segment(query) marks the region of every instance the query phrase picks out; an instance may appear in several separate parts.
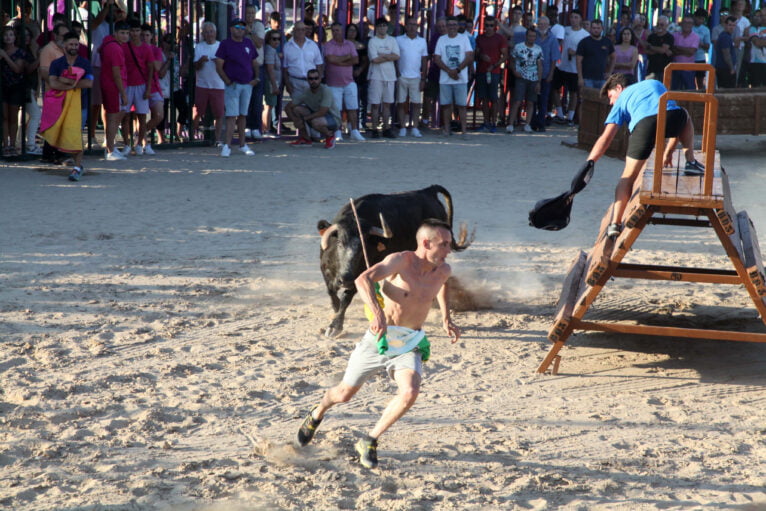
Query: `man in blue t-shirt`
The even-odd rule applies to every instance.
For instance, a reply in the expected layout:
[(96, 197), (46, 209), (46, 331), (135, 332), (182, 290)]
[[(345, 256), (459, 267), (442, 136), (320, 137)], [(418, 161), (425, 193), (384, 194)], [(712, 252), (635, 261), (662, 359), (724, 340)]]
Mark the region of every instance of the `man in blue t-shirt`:
[[(609, 77), (601, 90), (601, 96), (608, 97), (612, 108), (605, 122), (605, 130), (595, 143), (587, 159), (594, 162), (604, 155), (621, 125), (627, 123), (630, 134), (624, 171), (615, 191), (615, 201), (611, 220), (607, 230), (607, 236), (616, 237), (622, 229), (622, 217), (633, 188), (633, 184), (655, 146), (659, 100), (667, 90), (663, 84), (656, 80), (647, 80), (628, 86), (628, 80), (624, 74), (614, 74)], [(666, 146), (663, 160), (666, 167), (672, 165), (672, 154), (679, 140), (685, 149), (685, 175), (704, 176), (704, 166), (696, 161), (693, 150), (694, 128), (688, 112), (671, 100), (667, 103), (665, 135), (670, 139)]]
[(715, 63), (717, 84), (719, 88), (732, 88), (736, 87), (736, 73), (737, 49), (733, 40), (733, 34), (737, 24), (737, 19), (733, 16), (728, 16), (724, 22), (724, 27), (715, 44)]

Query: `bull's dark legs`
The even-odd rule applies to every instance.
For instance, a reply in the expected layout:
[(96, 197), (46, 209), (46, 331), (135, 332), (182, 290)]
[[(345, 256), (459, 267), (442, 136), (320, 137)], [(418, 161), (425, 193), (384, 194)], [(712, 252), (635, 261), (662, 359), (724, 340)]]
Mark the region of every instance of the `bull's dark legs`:
[[(339, 304), (336, 310), (336, 313), (330, 325), (325, 332), (326, 337), (337, 337), (342, 333), (345, 314), (346, 310), (351, 302), (356, 292), (355, 288), (350, 289), (345, 289), (341, 292), (341, 296), (339, 300)], [(333, 306), (335, 309), (335, 302), (336, 298), (333, 301)]]

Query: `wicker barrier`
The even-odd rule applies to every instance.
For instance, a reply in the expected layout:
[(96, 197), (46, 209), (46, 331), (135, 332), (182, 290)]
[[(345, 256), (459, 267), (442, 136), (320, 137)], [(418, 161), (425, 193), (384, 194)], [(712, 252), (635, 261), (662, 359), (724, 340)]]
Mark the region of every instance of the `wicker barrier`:
[[(727, 89), (716, 92), (715, 97), (719, 100), (717, 134), (743, 134), (756, 135), (766, 133), (766, 87), (756, 89)], [(577, 143), (578, 147), (589, 150), (603, 131), (603, 125), (610, 108), (607, 98), (600, 97), (598, 89), (586, 88), (581, 91), (582, 101)], [(614, 139), (606, 153), (608, 156), (624, 159), (627, 149), (628, 133), (626, 127), (622, 127)], [(695, 126), (695, 134), (701, 133), (704, 114), (704, 104), (680, 101), (679, 104), (690, 112)]]

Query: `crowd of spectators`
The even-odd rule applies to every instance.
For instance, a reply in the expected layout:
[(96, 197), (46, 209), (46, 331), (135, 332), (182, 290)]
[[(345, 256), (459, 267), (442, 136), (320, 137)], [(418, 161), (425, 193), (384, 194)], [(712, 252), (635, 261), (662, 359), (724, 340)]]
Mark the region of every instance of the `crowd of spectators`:
[[(129, 17), (121, 0), (102, 0), (102, 8), (87, 19), (91, 48), (81, 43), (80, 56), (90, 58), (94, 77), (92, 90), (84, 90), (83, 125), (88, 117), (89, 141), (100, 147), (95, 130), (103, 111), (105, 158), (119, 161), (131, 155), (154, 154), (152, 143), (165, 143), (170, 135), (192, 140), (202, 138), (206, 124), (223, 157), (229, 157), (235, 137), (243, 155), (255, 154), (248, 142), (282, 133), (297, 133), (293, 146), (309, 146), (319, 138), (329, 150), (345, 136), (359, 143), (369, 138), (421, 137), (423, 128), (438, 123), (442, 135), (468, 131), (467, 106), (473, 103), (481, 112), (479, 131), (495, 132), (502, 125), (509, 134), (523, 125), (523, 131), (543, 131), (552, 123), (576, 125), (580, 90), (584, 87), (600, 88), (611, 73), (625, 74), (629, 83), (661, 78), (669, 62), (709, 62), (716, 67), (717, 88), (766, 86), (766, 17), (761, 10), (750, 11), (746, 0), (733, 0), (731, 10), (720, 11), (721, 25), (708, 29), (708, 14), (703, 8), (676, 18), (667, 10), (650, 25), (646, 14), (629, 15), (627, 7), (617, 23), (585, 19), (577, 9), (560, 16), (555, 5), (537, 18), (516, 5), (504, 16), (481, 15), (474, 26), (466, 15), (439, 17), (425, 40), (419, 17), (406, 16), (395, 2), (387, 5), (387, 15), (346, 25), (315, 16), (312, 3), (304, 4), (304, 17), (285, 32), (279, 13), (273, 11), (264, 25), (255, 6), (248, 5), (242, 18), (233, 19), (222, 34), (214, 22), (200, 20), (194, 45), (188, 25), (180, 34), (160, 33), (136, 17)], [(26, 115), (26, 152), (54, 160), (63, 157), (54, 148), (38, 146), (35, 138), (40, 120), (40, 99), (48, 84), (50, 63), (64, 55), (63, 35), (84, 28), (61, 13), (42, 24), (32, 18), (32, 3), (24, 0), (2, 31), (0, 70), (2, 74), (3, 156), (16, 155), (21, 105)], [(680, 70), (673, 75), (673, 89), (704, 89), (706, 74)], [(293, 128), (282, 124), (282, 107)], [(178, 46), (187, 43), (190, 51), (178, 52)], [(121, 137), (121, 150), (114, 146)]]

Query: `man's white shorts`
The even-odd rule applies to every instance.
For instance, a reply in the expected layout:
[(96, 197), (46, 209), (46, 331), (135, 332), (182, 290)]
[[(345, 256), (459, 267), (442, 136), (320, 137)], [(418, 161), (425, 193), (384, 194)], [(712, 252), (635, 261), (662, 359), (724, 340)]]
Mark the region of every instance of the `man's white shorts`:
[(369, 81), (368, 88), (368, 103), (378, 105), (382, 103), (394, 103), (394, 97), (395, 81), (390, 81), (374, 80), (375, 79)]
[(132, 106), (135, 108), (135, 113), (140, 114), (149, 114), (149, 102), (148, 98), (143, 98), (146, 90), (146, 84), (141, 85), (129, 86), (126, 87), (126, 93), (129, 107)]
[(339, 87), (330, 86), (329, 88), (332, 92), (335, 104), (339, 111), (344, 110), (359, 110), (359, 105), (357, 87), (356, 83), (353, 81), (345, 86)]
[(411, 78), (399, 77), (397, 84), (397, 103), (406, 103), (409, 96), (409, 102), (418, 104), (422, 103), (422, 93), (420, 90), (420, 83), (421, 81), (419, 77)]

